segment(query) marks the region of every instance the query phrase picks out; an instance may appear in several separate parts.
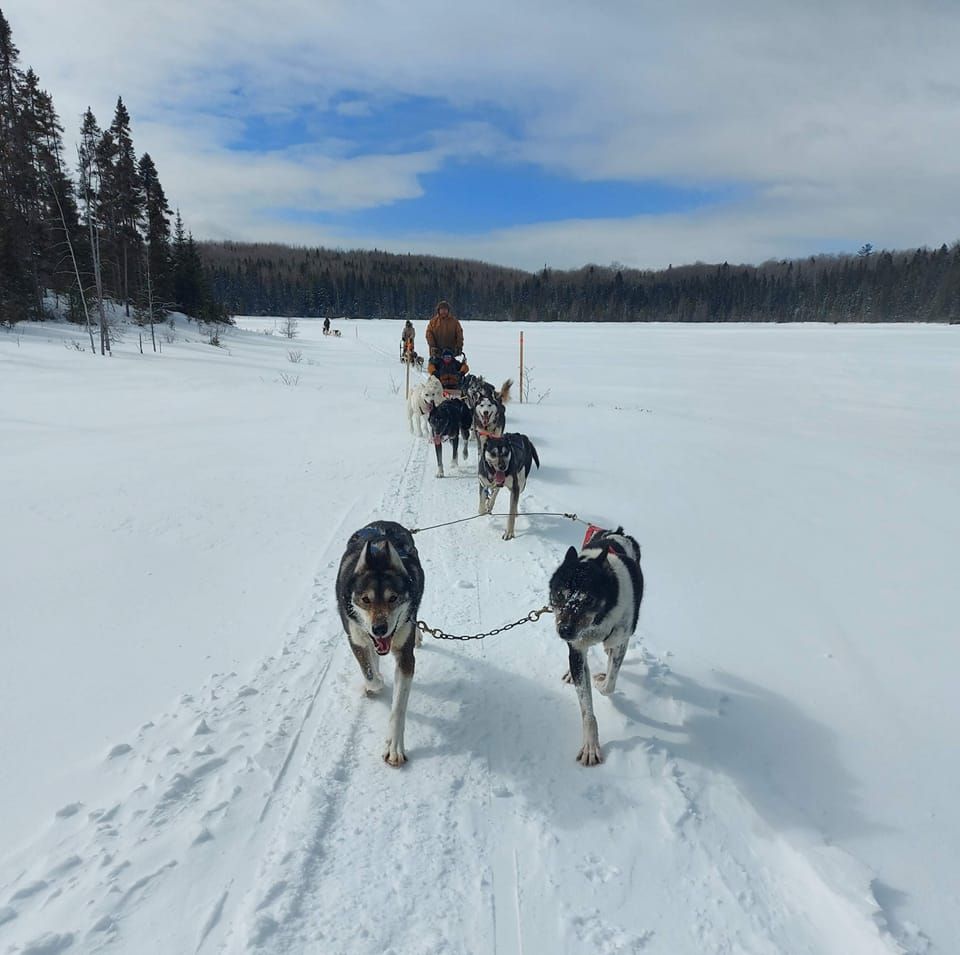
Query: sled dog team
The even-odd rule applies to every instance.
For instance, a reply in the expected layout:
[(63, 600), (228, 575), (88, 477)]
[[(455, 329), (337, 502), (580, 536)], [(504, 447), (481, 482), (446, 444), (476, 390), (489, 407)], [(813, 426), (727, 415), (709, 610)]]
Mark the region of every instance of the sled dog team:
[[(592, 698), (592, 685), (603, 695), (612, 695), (630, 639), (636, 628), (643, 589), (639, 544), (620, 527), (613, 531), (590, 529), (579, 552), (571, 545), (549, 582), (549, 601), (558, 635), (568, 647), (569, 667), (563, 679), (575, 686), (582, 719), (582, 742), (576, 759), (586, 767), (603, 762)], [(379, 658), (392, 653), (395, 659), (392, 702), (383, 759), (392, 766), (400, 766), (407, 760), (404, 743), (405, 716), (415, 668), (415, 649), (422, 642), (416, 623), (424, 588), (424, 575), (411, 532), (393, 521), (375, 521), (356, 531), (347, 542), (335, 582), (338, 610), (353, 653), (359, 665), (367, 694), (376, 694), (385, 686), (379, 672)], [(479, 376), (466, 374), (462, 382), (461, 397), (445, 397), (442, 383), (432, 375), (412, 390), (406, 406), (410, 432), (424, 435), (424, 420), (428, 422), (437, 457), (437, 478), (443, 478), (442, 440), (451, 441), (452, 465), (457, 466), (459, 443), (463, 439), (462, 460), (467, 461), (470, 433), (475, 436), (478, 456), (479, 514), (490, 513), (501, 487), (510, 490), (510, 507), (504, 540), (513, 539), (519, 498), (534, 463), (540, 466), (536, 448), (526, 435), (505, 432), (505, 408), (512, 382), (508, 379), (499, 390)], [(606, 653), (606, 670), (591, 676), (587, 650), (598, 643)]]

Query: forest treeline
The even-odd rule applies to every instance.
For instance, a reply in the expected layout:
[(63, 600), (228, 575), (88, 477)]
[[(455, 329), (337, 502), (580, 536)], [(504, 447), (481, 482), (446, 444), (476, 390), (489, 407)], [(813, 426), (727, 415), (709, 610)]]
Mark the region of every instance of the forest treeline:
[(28, 318), (44, 318), (50, 306), (48, 295), (61, 299), (71, 320), (98, 327), (102, 351), (110, 349), (104, 299), (122, 303), (142, 321), (155, 321), (171, 306), (212, 321), (223, 317), (223, 311), (210, 294), (196, 244), (178, 215), (171, 230), (171, 211), (154, 162), (146, 151), (138, 157), (133, 144), (129, 112), (119, 96), (111, 124), (103, 129), (89, 107), (80, 120), (79, 146), (74, 156), (65, 151), (61, 124), (52, 99), (31, 67), (23, 70), (10, 25), (0, 9), (0, 321), (9, 324)]
[(960, 243), (906, 252), (875, 251), (869, 243), (852, 256), (823, 255), (793, 260), (771, 261), (759, 266), (700, 263), (654, 271), (592, 265), (569, 271), (546, 269), (533, 273), (473, 261), (375, 251), (349, 251), (226, 242), (203, 242), (198, 245), (213, 296), (232, 314), (391, 318), (428, 318), (439, 298), (449, 299), (460, 318), (486, 320), (641, 322), (645, 321), (726, 322), (827, 321), (831, 322), (960, 321)]

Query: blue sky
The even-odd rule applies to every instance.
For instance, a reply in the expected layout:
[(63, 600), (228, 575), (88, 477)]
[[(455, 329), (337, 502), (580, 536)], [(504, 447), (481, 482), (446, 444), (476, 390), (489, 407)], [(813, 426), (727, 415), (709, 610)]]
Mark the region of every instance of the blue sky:
[(624, 218), (644, 214), (690, 211), (730, 200), (737, 193), (733, 187), (688, 188), (659, 182), (579, 181), (530, 164), (505, 164), (494, 161), (461, 163), (451, 159), (434, 172), (425, 173), (420, 179), (423, 192), (417, 197), (340, 214), (302, 212), (292, 208), (275, 210), (279, 216), (296, 222), (328, 221), (360, 230), (374, 230), (389, 235), (402, 235), (413, 226), (426, 230), (457, 229), (472, 232), (584, 218)]
[[(491, 155), (464, 160), (454, 156), (418, 178), (422, 192), (416, 196), (374, 206), (336, 213), (278, 207), (273, 211), (279, 218), (298, 223), (329, 223), (353, 229), (379, 231), (392, 236), (402, 235), (413, 226), (428, 230), (452, 228), (471, 232), (582, 218), (625, 218), (636, 215), (687, 212), (731, 199), (744, 191), (732, 184), (679, 185), (667, 181), (615, 179), (589, 180), (536, 164)], [(340, 92), (324, 110), (312, 108), (247, 117), (227, 146), (231, 150), (254, 153), (304, 147), (321, 139), (336, 154), (350, 159), (373, 152), (398, 155), (432, 147), (447, 126), (474, 123), (496, 129), (505, 142), (522, 138), (522, 123), (516, 115), (491, 103), (457, 109), (442, 99), (418, 96), (371, 103), (357, 90)]]
[(795, 4), (741, 0), (725, 6), (688, 0), (667, 5), (639, 0), (613, 0), (593, 6), (559, 0), (494, 0), (470, 7), (429, 0), (408, 3), (281, 0), (268, 6), (253, 0), (70, 5), (53, 0), (4, 0), (23, 65), (32, 65), (55, 100), (70, 143), (88, 104), (105, 126), (121, 94), (131, 114), (135, 146), (153, 156), (166, 191), (196, 236), (465, 256), (528, 269), (614, 262), (650, 269), (692, 261), (750, 262), (856, 249), (865, 242), (892, 249), (938, 244), (960, 238), (960, 187), (952, 159), (960, 148), (960, 88), (955, 63), (960, 41), (960, 6), (929, 0), (904, 5), (860, 2)]

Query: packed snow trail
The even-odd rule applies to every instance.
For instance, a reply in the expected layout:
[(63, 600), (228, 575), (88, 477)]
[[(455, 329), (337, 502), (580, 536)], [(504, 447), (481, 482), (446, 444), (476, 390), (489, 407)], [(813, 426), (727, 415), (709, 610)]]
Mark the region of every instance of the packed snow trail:
[[(417, 527), (472, 514), (476, 507), (475, 446), (468, 464), (438, 481), (431, 444), (411, 437), (405, 460), (384, 467), (380, 500), (358, 500), (344, 513), (319, 553), (314, 586), (278, 650), (251, 675), (217, 674), (170, 711), (146, 720), (135, 739), (114, 747), (102, 769), (113, 795), (98, 805), (66, 804), (49, 827), (4, 861), (2, 872), (15, 874), (0, 887), (0, 947), (29, 955), (67, 951), (333, 953), (427, 955), (446, 953), (754, 953), (764, 955), (903, 952), (886, 930), (866, 869), (810, 832), (777, 832), (728, 777), (685, 755), (689, 720), (735, 714), (740, 695), (706, 688), (671, 668), (668, 647), (643, 647), (643, 615), (615, 697), (595, 699), (606, 763), (590, 770), (575, 763), (581, 725), (574, 692), (560, 681), (567, 657), (548, 617), (483, 641), (448, 643), (428, 639), (419, 651), (407, 722), (408, 765), (396, 771), (380, 757), (389, 706), (392, 662), (383, 669), (388, 688), (378, 699), (366, 699), (334, 605), (332, 579), (348, 534), (372, 519), (386, 518)], [(427, 579), (421, 618), (450, 632), (477, 632), (515, 620), (546, 601), (547, 580), (568, 545), (580, 543), (582, 528), (559, 519), (519, 517), (515, 541), (501, 541), (503, 518), (491, 517), (421, 533), (416, 540)], [(511, 405), (508, 428), (530, 433), (546, 466), (532, 474), (520, 511), (561, 511), (565, 502), (552, 499), (553, 423), (544, 407)], [(643, 541), (642, 531), (624, 514), (623, 523)]]

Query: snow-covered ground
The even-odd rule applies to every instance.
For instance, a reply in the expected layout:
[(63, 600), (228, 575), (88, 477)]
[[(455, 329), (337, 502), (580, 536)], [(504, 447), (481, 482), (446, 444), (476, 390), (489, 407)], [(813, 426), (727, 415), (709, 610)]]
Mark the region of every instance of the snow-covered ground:
[[(531, 402), (508, 406), (508, 428), (529, 434), (541, 454), (520, 510), (570, 512), (606, 527), (620, 523), (642, 543), (647, 588), (638, 631), (613, 698), (594, 696), (606, 763), (590, 770), (576, 764), (580, 717), (550, 616), (480, 642), (428, 642), (419, 653), (407, 724), (408, 765), (396, 771), (380, 761), (389, 698), (367, 700), (334, 607), (333, 574), (349, 533), (376, 517), (420, 527), (474, 514), (477, 482), (470, 468), (435, 479), (432, 448), (406, 431), (398, 322), (335, 322), (343, 337), (322, 337), (319, 322), (302, 320), (292, 342), (273, 319), (245, 319), (215, 348), (183, 321), (160, 355), (140, 355), (134, 330), (107, 360), (74, 350), (84, 333), (61, 324), (23, 325), (0, 338), (0, 952), (247, 952), (411, 954), (510, 953), (937, 953), (952, 955), (960, 938), (960, 762), (957, 757), (960, 590), (954, 582), (960, 534), (960, 329), (942, 326), (525, 326)], [(488, 631), (545, 604), (548, 576), (585, 528), (561, 517), (520, 517), (515, 541), (501, 541), (502, 517), (423, 531), (416, 539), (428, 580), (421, 618), (452, 633)], [(518, 325), (466, 324), (470, 365), (492, 380), (515, 376)]]

